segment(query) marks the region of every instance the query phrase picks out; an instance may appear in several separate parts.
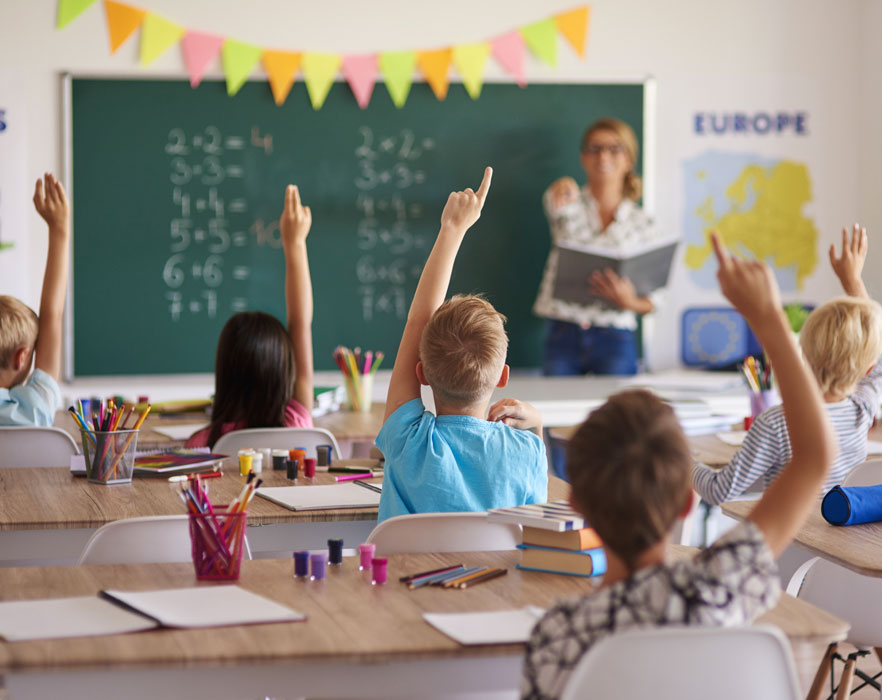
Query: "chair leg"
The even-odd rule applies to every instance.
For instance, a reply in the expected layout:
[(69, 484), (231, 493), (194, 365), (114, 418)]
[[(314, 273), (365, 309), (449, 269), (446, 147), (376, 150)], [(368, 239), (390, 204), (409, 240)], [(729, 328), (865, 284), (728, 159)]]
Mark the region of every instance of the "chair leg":
[(838, 647), (838, 643), (835, 642), (829, 645), (819, 665), (810, 689), (805, 700), (819, 700), (825, 695), (824, 690), (824, 686), (831, 671), (831, 660)]
[(842, 673), (836, 695), (834, 700), (847, 700), (850, 695), (853, 682), (855, 667), (856, 663), (856, 659), (850, 655), (846, 662), (845, 666)]
[(879, 661), (882, 662), (882, 647), (874, 647), (874, 650)]

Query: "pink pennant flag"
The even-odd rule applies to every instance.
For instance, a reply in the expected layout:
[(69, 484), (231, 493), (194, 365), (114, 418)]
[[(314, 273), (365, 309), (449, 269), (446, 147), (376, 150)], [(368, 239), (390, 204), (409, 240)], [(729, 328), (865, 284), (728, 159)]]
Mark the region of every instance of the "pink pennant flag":
[(365, 109), (368, 105), (374, 88), (377, 72), (377, 55), (372, 54), (368, 55), (356, 55), (344, 56), (342, 64), (342, 73), (349, 84), (360, 108)]
[(525, 69), (524, 64), (525, 50), (523, 36), (516, 30), (491, 40), (493, 56), (504, 70), (513, 75), (517, 84), (521, 87), (526, 87)]
[(188, 30), (181, 43), (184, 58), (190, 77), (190, 83), (193, 88), (198, 86), (208, 68), (217, 57), (223, 45), (224, 37)]

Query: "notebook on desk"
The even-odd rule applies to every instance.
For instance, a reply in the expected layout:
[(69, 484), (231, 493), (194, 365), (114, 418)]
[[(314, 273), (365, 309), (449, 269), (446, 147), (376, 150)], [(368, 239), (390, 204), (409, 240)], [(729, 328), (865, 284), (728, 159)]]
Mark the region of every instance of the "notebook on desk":
[(378, 507), (381, 494), (372, 489), (361, 487), (353, 482), (330, 485), (275, 487), (261, 488), (257, 489), (256, 494), (283, 507), (296, 511), (353, 508), (369, 508)]

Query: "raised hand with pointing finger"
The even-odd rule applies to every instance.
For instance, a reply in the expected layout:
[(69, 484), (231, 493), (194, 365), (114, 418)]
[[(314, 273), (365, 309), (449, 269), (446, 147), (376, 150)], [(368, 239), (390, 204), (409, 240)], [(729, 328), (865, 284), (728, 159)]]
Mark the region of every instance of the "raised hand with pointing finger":
[(469, 188), (451, 193), (441, 215), (442, 230), (444, 227), (458, 229), (463, 233), (477, 221), (480, 215), (490, 187), (493, 172), (491, 167), (486, 167), (481, 184), (476, 192)]

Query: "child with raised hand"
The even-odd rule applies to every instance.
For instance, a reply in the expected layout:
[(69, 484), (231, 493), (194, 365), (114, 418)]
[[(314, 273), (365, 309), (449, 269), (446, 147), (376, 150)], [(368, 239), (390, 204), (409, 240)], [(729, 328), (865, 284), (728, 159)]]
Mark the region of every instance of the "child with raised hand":
[[(505, 319), (483, 297), (458, 295), (444, 301), (455, 259), (467, 230), (479, 219), (491, 183), (492, 169), (487, 167), (477, 193), (469, 189), (451, 194), (442, 212), (440, 233), (425, 265), (412, 302), (390, 380), (384, 424), (375, 442), (386, 458), (383, 491), (379, 508), (379, 520), (407, 513), (473, 511), (545, 501), (547, 497), (547, 466), (543, 442), (529, 429), (541, 430), (541, 419), (535, 407), (513, 400), (501, 400), (487, 410), (493, 388), (507, 384), (509, 369), (505, 362), (508, 341), (503, 325)], [(421, 384), (432, 387), (437, 416), (425, 410), (421, 400)]]
[[(810, 313), (799, 336), (803, 354), (822, 391), (826, 409), (837, 436), (839, 452), (818, 495), (841, 483), (852, 469), (867, 458), (867, 434), (882, 400), (882, 309), (875, 301), (870, 300), (861, 277), (868, 247), (866, 230), (855, 223), (851, 236), (843, 227), (841, 253), (837, 255), (835, 245), (831, 245), (829, 252), (831, 266), (848, 296), (830, 300)], [(697, 463), (693, 470), (693, 487), (707, 503), (718, 505), (739, 495), (754, 484), (766, 489), (778, 476), (791, 455), (790, 439), (781, 405), (771, 407), (759, 415), (751, 426), (743, 444), (726, 467), (719, 470)]]
[(313, 312), (313, 302), (306, 243), (312, 220), (310, 208), (302, 206), (298, 186), (290, 185), (286, 188), (284, 210), (279, 221), (286, 265), (285, 290), (288, 330), (274, 317), (259, 311), (240, 312), (231, 317), (222, 329), (217, 348), (215, 372), (215, 394), (210, 425), (187, 440), (187, 447), (212, 446), (225, 433), (238, 429), (264, 427), (312, 427), (313, 387), (313, 357), (311, 328)]
[(45, 173), (43, 180), (37, 179), (33, 200), (36, 210), (48, 225), (48, 251), (42, 289), (39, 316), (19, 300), (9, 296), (0, 296), (0, 426), (51, 426), (61, 402), (60, 390), (57, 382), (61, 372), (62, 342), (62, 324), (69, 268), (70, 214), (68, 202), (63, 185), (50, 173)]
[(589, 416), (570, 441), (567, 467), (571, 481), (573, 505), (596, 530), (604, 544), (608, 567), (598, 590), (588, 595), (556, 603), (536, 625), (527, 644), (522, 683), (523, 698), (559, 698), (581, 656), (605, 636), (630, 629), (672, 625), (721, 626), (746, 624), (775, 604), (780, 592), (775, 562), (817, 502), (817, 497), (836, 452), (836, 442), (817, 383), (803, 364), (784, 315), (774, 277), (766, 264), (732, 259), (714, 233), (712, 241), (719, 264), (718, 278), (723, 294), (747, 320), (775, 366), (792, 444), (792, 457), (775, 482), (767, 490), (747, 520), (691, 559), (669, 563), (667, 556), (673, 525), (692, 508), (690, 449), (672, 409), (646, 391), (629, 391), (616, 395)]

